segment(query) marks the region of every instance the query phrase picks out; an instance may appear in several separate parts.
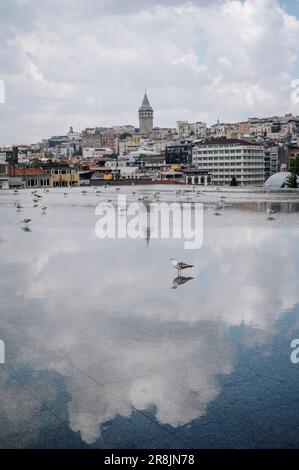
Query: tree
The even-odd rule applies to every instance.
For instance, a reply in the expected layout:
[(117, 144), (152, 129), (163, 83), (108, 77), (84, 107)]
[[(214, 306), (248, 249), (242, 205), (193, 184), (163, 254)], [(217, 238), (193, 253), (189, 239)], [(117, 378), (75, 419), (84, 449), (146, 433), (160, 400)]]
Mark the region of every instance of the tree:
[(132, 134), (125, 132), (123, 133), (119, 136), (120, 141), (121, 140), (122, 141), (128, 138), (128, 137), (132, 137)]
[(287, 178), (283, 186), (283, 187), (292, 188), (297, 188), (298, 186), (297, 181), (297, 177), (296, 173), (291, 173)]
[(231, 182), (230, 181), (230, 186), (234, 187), (238, 186), (238, 183), (235, 176), (233, 176)]

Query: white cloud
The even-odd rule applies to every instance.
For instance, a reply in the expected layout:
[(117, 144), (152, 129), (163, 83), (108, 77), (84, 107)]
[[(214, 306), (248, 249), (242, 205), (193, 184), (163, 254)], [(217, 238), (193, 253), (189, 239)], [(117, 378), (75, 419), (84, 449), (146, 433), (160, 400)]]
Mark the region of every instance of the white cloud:
[(137, 125), (137, 112), (144, 88), (148, 88), (150, 99), (155, 110), (157, 125), (174, 126), (177, 119), (207, 119), (211, 124), (218, 116), (224, 120), (246, 119), (250, 115), (277, 114), (297, 110), (290, 100), (290, 81), (295, 77), (298, 60), (299, 21), (275, 0), (228, 0), (211, 2), (149, 1), (103, 2), (88, 1), (84, 3), (64, 1), (39, 2), (29, 1), (23, 2), (1, 2), (2, 42), (0, 49), (1, 67), (0, 74), (7, 84), (7, 103), (0, 108), (1, 142), (29, 142), (53, 133), (64, 133), (70, 124), (79, 127), (130, 122)]

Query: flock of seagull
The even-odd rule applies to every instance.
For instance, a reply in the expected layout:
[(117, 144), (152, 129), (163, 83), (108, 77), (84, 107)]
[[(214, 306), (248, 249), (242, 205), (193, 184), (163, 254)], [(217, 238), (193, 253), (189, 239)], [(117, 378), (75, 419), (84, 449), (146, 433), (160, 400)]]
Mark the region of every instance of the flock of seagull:
[[(39, 202), (43, 196), (39, 194), (37, 190), (34, 190), (31, 192), (32, 198), (33, 207), (38, 207), (39, 203)], [(29, 229), (29, 225), (32, 221), (32, 219), (27, 217), (20, 221), (21, 225), (22, 224), (26, 231), (30, 230)], [(17, 200), (15, 203), (16, 210), (19, 212), (25, 207)], [(43, 215), (46, 214), (47, 208), (47, 206), (43, 205), (41, 207), (41, 211)], [(19, 191), (15, 187), (14, 191), (14, 194), (17, 195)], [(49, 192), (49, 190), (44, 188), (44, 192)]]
[[(181, 261), (178, 261), (174, 256), (170, 259), (172, 266), (177, 270), (177, 275), (173, 282), (172, 289), (176, 289), (180, 285), (184, 284), (194, 278), (190, 276), (182, 276), (182, 271), (193, 268), (194, 265)], [(150, 195), (144, 194), (139, 195), (134, 189), (131, 194), (137, 201), (145, 203), (159, 202), (160, 198), (160, 191), (153, 191)], [(199, 197), (203, 195), (202, 191), (193, 189), (191, 190), (180, 189), (175, 191), (176, 198), (183, 197), (188, 201), (194, 201), (194, 195)], [(213, 205), (214, 213), (215, 216), (220, 216), (225, 206), (226, 197), (219, 194), (219, 198), (217, 203)], [(36, 189), (31, 192), (33, 207), (38, 207), (43, 197)], [(27, 217), (20, 221), (25, 231), (29, 231), (29, 225), (32, 221), (32, 219)], [(275, 220), (273, 216), (277, 212), (269, 208), (266, 210), (267, 220)], [(102, 190), (95, 187), (93, 193), (98, 196), (102, 194), (107, 189), (108, 185), (105, 185)], [(19, 212), (24, 208), (18, 199), (15, 203), (16, 210)], [(41, 204), (41, 214), (44, 215), (47, 211), (47, 206)], [(85, 196), (93, 192), (82, 189), (81, 194)], [(62, 193), (65, 198), (70, 194), (66, 191)], [(112, 203), (113, 199), (107, 199), (105, 203)], [(122, 189), (116, 186), (115, 191), (118, 192)], [(18, 189), (14, 189), (14, 194), (18, 195)], [(44, 193), (48, 193), (49, 189), (44, 188)], [(126, 209), (122, 207), (121, 211), (126, 211)]]
[[(174, 194), (176, 198), (181, 197), (185, 198), (185, 200), (194, 202), (194, 196), (199, 197), (203, 196), (203, 192), (193, 187), (192, 190), (188, 189), (182, 189), (176, 190)], [(158, 191), (154, 191), (150, 194), (143, 194), (139, 195), (134, 189), (131, 194), (133, 195), (138, 202), (148, 203), (159, 202), (161, 193)], [(213, 205), (214, 215), (218, 216), (222, 215), (225, 204), (226, 197), (224, 195), (218, 194), (219, 199), (217, 203)], [(101, 189), (94, 187), (93, 192), (84, 189), (80, 193), (84, 196), (94, 193), (99, 197), (110, 186), (105, 184)], [(31, 191), (33, 207), (39, 207), (39, 203), (43, 196), (36, 190)], [(273, 216), (277, 212), (269, 208), (266, 210), (267, 220), (276, 220)], [(31, 218), (25, 218), (21, 222), (27, 229), (32, 220)], [(23, 208), (22, 204), (16, 200), (15, 204), (17, 211), (21, 211)], [(41, 211), (43, 215), (47, 213), (47, 206), (43, 205), (41, 207)], [(121, 187), (114, 187), (115, 191), (117, 192), (121, 191)], [(66, 190), (63, 194), (64, 198), (70, 195), (69, 194)], [(113, 199), (107, 199), (105, 203), (113, 203)], [(17, 195), (19, 191), (15, 188), (13, 193)], [(51, 190), (44, 188), (44, 192), (47, 193)], [(122, 208), (120, 212), (127, 210)], [(215, 189), (218, 191), (221, 189), (217, 188)]]

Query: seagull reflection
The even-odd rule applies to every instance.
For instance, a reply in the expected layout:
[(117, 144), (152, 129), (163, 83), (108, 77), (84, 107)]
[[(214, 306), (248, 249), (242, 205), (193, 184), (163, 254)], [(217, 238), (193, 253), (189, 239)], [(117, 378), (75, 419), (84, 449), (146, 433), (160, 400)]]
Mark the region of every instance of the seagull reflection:
[(193, 277), (177, 276), (177, 277), (173, 279), (173, 284), (171, 288), (172, 289), (177, 289), (177, 287), (186, 283), (194, 279)]
[(27, 225), (21, 227), (24, 232), (31, 232), (32, 231), (29, 226), (25, 226)]

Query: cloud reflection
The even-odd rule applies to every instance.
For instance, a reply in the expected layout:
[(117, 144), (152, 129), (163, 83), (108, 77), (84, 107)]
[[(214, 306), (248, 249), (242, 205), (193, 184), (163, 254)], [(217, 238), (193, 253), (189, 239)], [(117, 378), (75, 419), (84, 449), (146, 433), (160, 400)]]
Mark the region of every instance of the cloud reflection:
[[(50, 363), (47, 354), (30, 361), (30, 367), (37, 371), (51, 370), (65, 377), (65, 386), (70, 396), (67, 408), (69, 427), (79, 433), (86, 443), (92, 444), (100, 437), (104, 424), (118, 416), (129, 417), (135, 409), (144, 410), (154, 407), (158, 423), (179, 427), (204, 415), (210, 402), (216, 399), (220, 392), (217, 376), (231, 373), (234, 368), (234, 348), (228, 341), (226, 333), (231, 326), (245, 325), (252, 328), (246, 346), (269, 342), (276, 332), (277, 320), (298, 302), (298, 228), (271, 229), (266, 225), (254, 226), (254, 218), (241, 226), (230, 224), (230, 211), (225, 214), (225, 226), (216, 227), (207, 218), (204, 245), (194, 256), (196, 278), (174, 294), (169, 289), (172, 273), (168, 261), (175, 248), (179, 255), (183, 254), (182, 247), (174, 242), (157, 241), (148, 248), (141, 242), (98, 242), (84, 229), (75, 231), (70, 242), (69, 233), (59, 231), (59, 245), (51, 236), (41, 239), (33, 232), (27, 245), (28, 250), (21, 255), (12, 242), (8, 251), (4, 254), (0, 270), (5, 272), (12, 264), (18, 284), (18, 298), (23, 304), (22, 317), (9, 313), (7, 320), (15, 322), (42, 346), (44, 353), (58, 352), (62, 359)], [(81, 375), (74, 374), (75, 369), (98, 386), (85, 385)], [(63, 367), (63, 363), (72, 364), (77, 369)], [(19, 304), (15, 298), (11, 305)]]

